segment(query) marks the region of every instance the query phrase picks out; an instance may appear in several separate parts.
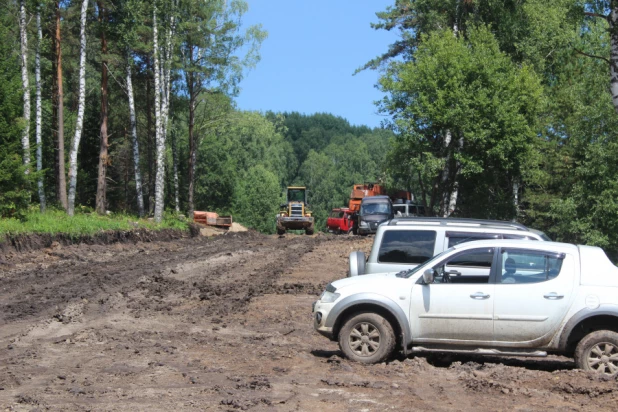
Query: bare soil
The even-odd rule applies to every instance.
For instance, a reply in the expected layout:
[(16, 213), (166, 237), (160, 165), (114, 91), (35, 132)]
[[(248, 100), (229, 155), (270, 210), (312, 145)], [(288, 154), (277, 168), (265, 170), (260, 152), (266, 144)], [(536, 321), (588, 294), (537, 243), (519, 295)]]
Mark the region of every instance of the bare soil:
[(312, 331), (311, 304), (329, 281), (346, 276), (348, 252), (358, 249), (369, 250), (372, 239), (347, 236), (265, 236), (249, 231), (210, 237), (169, 236), (165, 241), (127, 237), (115, 243), (93, 242), (74, 245), (53, 241), (42, 248), (4, 248), (0, 254), (0, 411), (68, 411), (279, 410), (283, 411), (484, 410), (586, 410), (615, 411), (618, 404), (618, 381), (575, 370), (572, 360), (565, 358), (522, 358), (478, 357), (432, 354), (398, 359), (369, 367), (344, 359), (336, 344)]

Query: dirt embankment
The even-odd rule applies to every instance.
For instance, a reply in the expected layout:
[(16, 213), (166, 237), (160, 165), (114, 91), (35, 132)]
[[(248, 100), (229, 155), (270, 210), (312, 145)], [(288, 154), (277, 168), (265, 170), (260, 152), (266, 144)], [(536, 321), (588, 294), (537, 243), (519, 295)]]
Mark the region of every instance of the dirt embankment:
[(251, 231), (210, 238), (185, 236), (165, 241), (71, 244), (51, 243), (40, 248), (24, 248), (8, 252), (0, 269), (0, 410), (94, 410), (117, 411), (219, 410), (224, 411), (251, 410), (312, 411), (339, 410), (614, 410), (618, 402), (618, 382), (573, 369), (571, 359), (552, 357), (544, 359), (474, 357), (436, 354), (406, 358), (402, 356), (388, 363), (366, 366), (344, 360), (336, 345), (312, 331), (311, 304), (329, 281), (345, 276), (349, 251), (370, 248), (371, 239), (343, 236), (264, 236)]
[(84, 244), (89, 245), (109, 245), (114, 243), (139, 242), (168, 241), (199, 235), (199, 229), (191, 225), (188, 230), (167, 229), (157, 230), (152, 230), (143, 228), (125, 231), (121, 231), (113, 230), (100, 232), (93, 235), (86, 235), (72, 236), (64, 234), (30, 234), (6, 235), (0, 245), (0, 260), (10, 253), (37, 250), (51, 247), (56, 244), (64, 246)]

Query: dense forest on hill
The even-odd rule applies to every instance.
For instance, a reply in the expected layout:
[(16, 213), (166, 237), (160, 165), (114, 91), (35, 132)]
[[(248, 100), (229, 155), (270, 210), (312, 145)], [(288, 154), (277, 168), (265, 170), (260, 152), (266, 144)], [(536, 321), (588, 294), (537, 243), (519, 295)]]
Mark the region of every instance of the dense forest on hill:
[(383, 129), (354, 126), (334, 114), (262, 113), (239, 111), (234, 102), (245, 74), (260, 61), (260, 46), (268, 37), (261, 25), (247, 26), (242, 21), (249, 4), (243, 0), (178, 0), (64, 1), (0, 0), (0, 217), (22, 219), (29, 208), (66, 210), (69, 215), (85, 211), (130, 213), (161, 220), (163, 216), (205, 210), (234, 214), (236, 220), (267, 233), (274, 231), (274, 216), (287, 185), (307, 185), (320, 230), (330, 208), (346, 205), (352, 183), (379, 181), (388, 186), (410, 190), (431, 215), (521, 220), (559, 240), (599, 245), (614, 253), (618, 245), (618, 1), (532, 0), (393, 0), (392, 7), (377, 13), (374, 29), (396, 31), (400, 39), (358, 70), (379, 70), (379, 87), (385, 97), (376, 105), (386, 119)]

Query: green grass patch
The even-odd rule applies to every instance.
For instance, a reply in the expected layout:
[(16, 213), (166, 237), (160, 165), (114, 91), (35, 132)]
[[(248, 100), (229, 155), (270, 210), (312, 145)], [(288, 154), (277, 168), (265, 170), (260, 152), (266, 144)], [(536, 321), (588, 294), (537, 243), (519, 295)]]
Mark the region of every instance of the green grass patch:
[(111, 230), (133, 230), (139, 228), (145, 228), (153, 230), (170, 229), (186, 230), (189, 224), (170, 214), (166, 214), (164, 220), (159, 224), (147, 219), (140, 219), (135, 216), (115, 213), (107, 216), (102, 216), (95, 213), (75, 213), (74, 217), (69, 217), (64, 211), (50, 210), (44, 213), (31, 210), (26, 215), (26, 219), (22, 221), (15, 219), (0, 219), (0, 242), (7, 235), (30, 234), (38, 233), (51, 234), (65, 234), (71, 237), (75, 237), (83, 235), (92, 235), (102, 231)]

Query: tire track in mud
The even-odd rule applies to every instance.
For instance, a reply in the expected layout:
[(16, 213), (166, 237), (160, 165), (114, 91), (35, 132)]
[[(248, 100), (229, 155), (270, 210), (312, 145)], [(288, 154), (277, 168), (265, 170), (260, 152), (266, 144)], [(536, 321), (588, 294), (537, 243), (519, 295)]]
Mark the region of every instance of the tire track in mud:
[[(81, 245), (62, 248), (60, 252), (48, 251), (48, 255), (60, 255), (60, 259), (50, 264), (27, 265), (6, 270), (0, 280), (0, 324), (42, 316), (56, 316), (59, 309), (75, 301), (97, 302), (103, 309), (112, 296), (119, 294), (127, 299), (127, 306), (136, 314), (146, 314), (149, 310), (173, 312), (173, 308), (186, 304), (187, 299), (200, 303), (193, 305), (197, 315), (223, 315), (243, 308), (255, 296), (273, 292), (275, 282), (285, 268), (297, 263), (300, 257), (311, 250), (324, 239), (319, 237), (286, 239), (264, 236), (253, 232), (229, 233), (216, 239), (198, 238), (177, 240), (171, 243), (157, 242), (146, 247), (140, 244), (120, 246), (118, 252), (106, 255), (100, 253), (99, 248), (88, 245)], [(222, 257), (219, 262), (207, 263)]]

